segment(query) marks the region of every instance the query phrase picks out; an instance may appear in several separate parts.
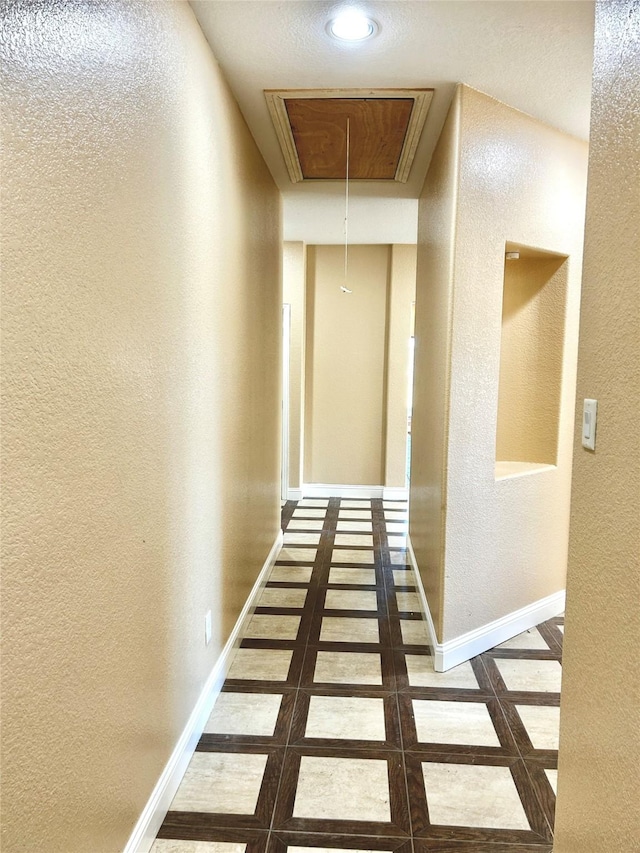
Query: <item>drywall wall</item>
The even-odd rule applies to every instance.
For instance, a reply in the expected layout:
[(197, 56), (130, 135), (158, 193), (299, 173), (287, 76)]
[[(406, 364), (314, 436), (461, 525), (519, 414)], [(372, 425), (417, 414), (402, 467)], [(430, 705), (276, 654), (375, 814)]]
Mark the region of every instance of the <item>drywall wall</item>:
[(307, 329), (305, 451), (305, 483), (381, 485), (384, 477), (384, 434), (385, 338), (390, 246), (349, 246), (347, 285), (353, 293), (343, 293), (341, 288), (344, 284), (344, 246), (309, 246), (307, 250)]
[(496, 460), (556, 464), (558, 444), (558, 426), (560, 414), (568, 267), (566, 258), (533, 251), (525, 247), (518, 247), (519, 259), (505, 261), (501, 335), (496, 450)]
[(640, 525), (638, 511), (640, 476), (637, 424), (640, 405), (640, 316), (638, 274), (640, 267), (640, 153), (640, 112), (637, 95), (640, 84), (640, 4), (635, 0), (597, 4), (589, 180), (577, 392), (577, 415), (580, 419), (583, 398), (598, 399), (598, 417), (595, 453), (582, 449), (578, 429), (574, 441), (574, 462), (562, 697), (561, 701), (558, 793), (554, 852), (636, 851), (640, 834), (640, 815), (637, 805), (640, 798), (640, 668), (637, 651), (640, 628)]
[[(3, 446), (3, 791), (2, 850), (8, 853), (112, 853), (122, 849), (178, 738), (276, 536), (279, 525), (280, 202), (278, 194), (187, 3), (5, 3), (3, 5), (3, 292), (2, 296)], [(213, 612), (213, 640), (204, 645), (204, 614)]]
[(283, 245), (283, 302), (291, 305), (290, 330), (289, 390), (289, 489), (301, 491), (303, 482), (304, 389), (305, 373), (306, 318), (306, 248), (304, 243), (286, 241)]
[[(449, 641), (563, 589), (565, 581), (582, 239), (587, 146), (467, 86), (458, 87), (448, 124), (457, 116), (457, 135), (450, 131), (448, 144), (436, 164), (454, 160), (455, 180), (453, 222), (445, 220), (454, 245), (431, 245), (428, 220), (420, 224), (416, 317), (417, 341), (410, 534), (441, 643)], [(496, 481), (495, 464), (505, 243), (511, 242), (569, 256), (557, 467)], [(430, 345), (425, 340), (426, 312), (438, 297), (438, 323), (451, 330), (447, 357), (446, 338), (434, 364), (429, 361)], [(442, 258), (443, 267), (437, 282), (443, 295), (423, 297), (423, 290), (434, 288), (425, 272)], [(433, 188), (428, 178), (422, 204), (422, 216), (439, 201), (440, 186)], [(444, 433), (446, 490), (437, 477)], [(432, 404), (440, 410), (435, 416), (425, 412)], [(438, 378), (426, 379), (427, 371), (435, 371)], [(424, 444), (434, 441), (436, 445), (425, 451)], [(435, 403), (424, 392), (433, 390)]]
[(384, 486), (392, 488), (406, 488), (407, 450), (407, 415), (410, 353), (409, 344), (413, 331), (413, 304), (415, 300), (416, 274), (416, 245), (396, 245), (391, 246), (390, 255), (389, 291), (387, 319), (386, 376), (385, 413), (385, 461)]
[[(314, 186), (306, 184), (304, 193), (288, 193), (283, 196), (283, 217), (284, 239), (288, 241), (302, 241), (308, 244), (340, 244), (344, 239), (345, 200), (343, 190), (339, 194), (323, 192), (323, 181)], [(356, 196), (352, 194), (349, 200), (349, 237), (352, 244), (415, 244), (417, 235), (418, 199), (369, 196)]]
[(442, 637), (442, 615), (444, 552), (449, 374), (454, 251), (460, 112), (460, 100), (458, 96), (453, 101), (431, 162), (420, 200), (415, 304), (415, 354), (412, 429), (409, 533), (437, 634)]

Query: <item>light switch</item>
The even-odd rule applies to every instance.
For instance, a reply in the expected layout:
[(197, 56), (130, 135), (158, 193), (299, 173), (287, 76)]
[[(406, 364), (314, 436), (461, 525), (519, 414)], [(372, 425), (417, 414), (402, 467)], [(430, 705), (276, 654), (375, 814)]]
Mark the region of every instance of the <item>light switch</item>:
[(586, 449), (595, 450), (595, 445), (597, 418), (597, 400), (591, 399), (585, 399), (583, 406), (582, 437), (582, 446)]

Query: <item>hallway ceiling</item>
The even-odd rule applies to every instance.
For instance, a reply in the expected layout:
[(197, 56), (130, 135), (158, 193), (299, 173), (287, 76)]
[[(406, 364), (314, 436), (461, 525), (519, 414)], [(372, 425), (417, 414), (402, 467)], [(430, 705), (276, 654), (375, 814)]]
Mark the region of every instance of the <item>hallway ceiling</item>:
[(417, 198), (457, 82), (464, 82), (583, 140), (588, 139), (593, 41), (593, 2), (587, 0), (373, 0), (353, 4), (377, 21), (381, 29), (375, 37), (357, 45), (334, 41), (326, 34), (325, 25), (346, 4), (312, 0), (190, 0), (196, 16), (228, 80), (248, 124), (277, 183), (284, 194), (344, 193), (343, 181), (291, 182), (264, 95), (264, 89), (396, 88), (435, 88), (434, 96), (407, 183), (362, 181), (353, 185), (353, 195)]

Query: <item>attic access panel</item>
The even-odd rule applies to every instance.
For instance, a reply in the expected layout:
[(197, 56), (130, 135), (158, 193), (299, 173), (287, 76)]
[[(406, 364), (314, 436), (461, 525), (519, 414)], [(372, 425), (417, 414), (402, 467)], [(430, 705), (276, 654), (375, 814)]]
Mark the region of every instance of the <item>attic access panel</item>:
[(350, 161), (349, 178), (355, 180), (384, 180), (407, 181), (433, 93), (432, 89), (357, 90), (266, 90), (265, 95), (291, 180), (295, 183), (304, 180), (344, 180), (346, 168), (346, 121), (350, 118)]

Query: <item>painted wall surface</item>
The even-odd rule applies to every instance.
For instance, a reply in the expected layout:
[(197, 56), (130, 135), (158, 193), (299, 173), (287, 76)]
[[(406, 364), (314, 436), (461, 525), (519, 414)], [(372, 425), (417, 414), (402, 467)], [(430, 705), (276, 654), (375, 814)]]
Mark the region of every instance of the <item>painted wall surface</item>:
[[(308, 244), (340, 244), (344, 239), (345, 198), (343, 189), (338, 194), (326, 192), (322, 181), (315, 184), (306, 184), (304, 193), (286, 193), (283, 197), (283, 218), (284, 238), (288, 241), (302, 241)], [(418, 200), (414, 198), (405, 198), (351, 195), (349, 201), (349, 236), (352, 244), (416, 244)], [(392, 184), (388, 189), (395, 192), (399, 184)]]
[(305, 354), (306, 336), (306, 248), (304, 243), (286, 241), (283, 245), (283, 302), (291, 305), (289, 383), (289, 488), (300, 490), (303, 483), (303, 462)]
[(349, 245), (348, 286), (353, 292), (345, 295), (340, 289), (344, 282), (344, 245), (308, 247), (307, 280), (307, 324), (304, 482), (405, 488), (407, 440), (407, 396), (412, 309), (415, 293), (416, 245)]
[(348, 287), (354, 292), (344, 294), (340, 288), (344, 283), (344, 246), (309, 246), (307, 272), (307, 331), (305, 453), (305, 483), (381, 485), (384, 475), (384, 440), (385, 332), (390, 246), (353, 246), (349, 247)]
[[(410, 533), (431, 606), (435, 595), (436, 627), (440, 641), (448, 641), (563, 589), (566, 565), (576, 356), (587, 146), (469, 87), (460, 85), (451, 113), (459, 116), (457, 136), (452, 133), (442, 160), (453, 159), (457, 171), (454, 212), (453, 265), (438, 281), (444, 292), (449, 274), (451, 291), (441, 296), (439, 323), (451, 326), (449, 378), (438, 386), (437, 407), (444, 411), (444, 425), (436, 422), (434, 433), (426, 429), (424, 410), (431, 403), (425, 396), (425, 372), (434, 369), (426, 356), (424, 341), (425, 312), (432, 297), (423, 298), (421, 290), (429, 286), (420, 259), (416, 325), (423, 340), (418, 347), (416, 397), (423, 398), (415, 413), (415, 443), (435, 440), (435, 450), (415, 449)], [(509, 241), (569, 256), (569, 267), (557, 467), (526, 476), (495, 480), (495, 471), (504, 259), (505, 242)], [(443, 429), (445, 438), (446, 493), (438, 492), (438, 481), (430, 465), (439, 461)], [(424, 221), (419, 256), (435, 264)], [(446, 375), (447, 365), (441, 352), (434, 368)], [(444, 560), (442, 556), (442, 506), (445, 510)], [(437, 248), (450, 263), (450, 245)], [(432, 193), (428, 178), (425, 193)]]
[(457, 181), (460, 114), (460, 99), (455, 97), (432, 159), (420, 200), (418, 241), (415, 322), (415, 356), (412, 431), (409, 532), (434, 624), (441, 637), (442, 614), (445, 516), (449, 377), (455, 222), (458, 186)]
[(599, 400), (595, 453), (582, 449), (578, 430), (575, 437), (563, 684), (561, 705), (558, 795), (554, 851), (561, 853), (636, 850), (640, 836), (640, 736), (640, 670), (637, 639), (640, 632), (640, 525), (638, 511), (640, 476), (637, 424), (640, 405), (640, 314), (638, 276), (640, 265), (640, 153), (640, 109), (637, 95), (640, 84), (640, 4), (635, 0), (597, 4), (591, 140), (576, 414), (581, 418), (582, 400), (587, 397)]
[(568, 269), (566, 258), (534, 252), (520, 246), (520, 259), (505, 261), (501, 335), (496, 450), (496, 460), (553, 464), (557, 462), (559, 416), (561, 409), (561, 394)]
[(388, 309), (387, 318), (386, 387), (385, 420), (385, 471), (383, 483), (387, 487), (406, 488), (407, 418), (409, 359), (409, 341), (412, 334), (412, 305), (415, 299), (417, 246), (396, 244), (391, 246)]
[[(187, 3), (95, 3), (5, 3), (3, 9), (3, 312), (2, 316), (3, 422), (3, 852), (113, 853), (122, 849), (168, 758), (279, 530), (280, 203), (278, 194)], [(204, 614), (213, 610), (213, 643), (204, 646)]]

